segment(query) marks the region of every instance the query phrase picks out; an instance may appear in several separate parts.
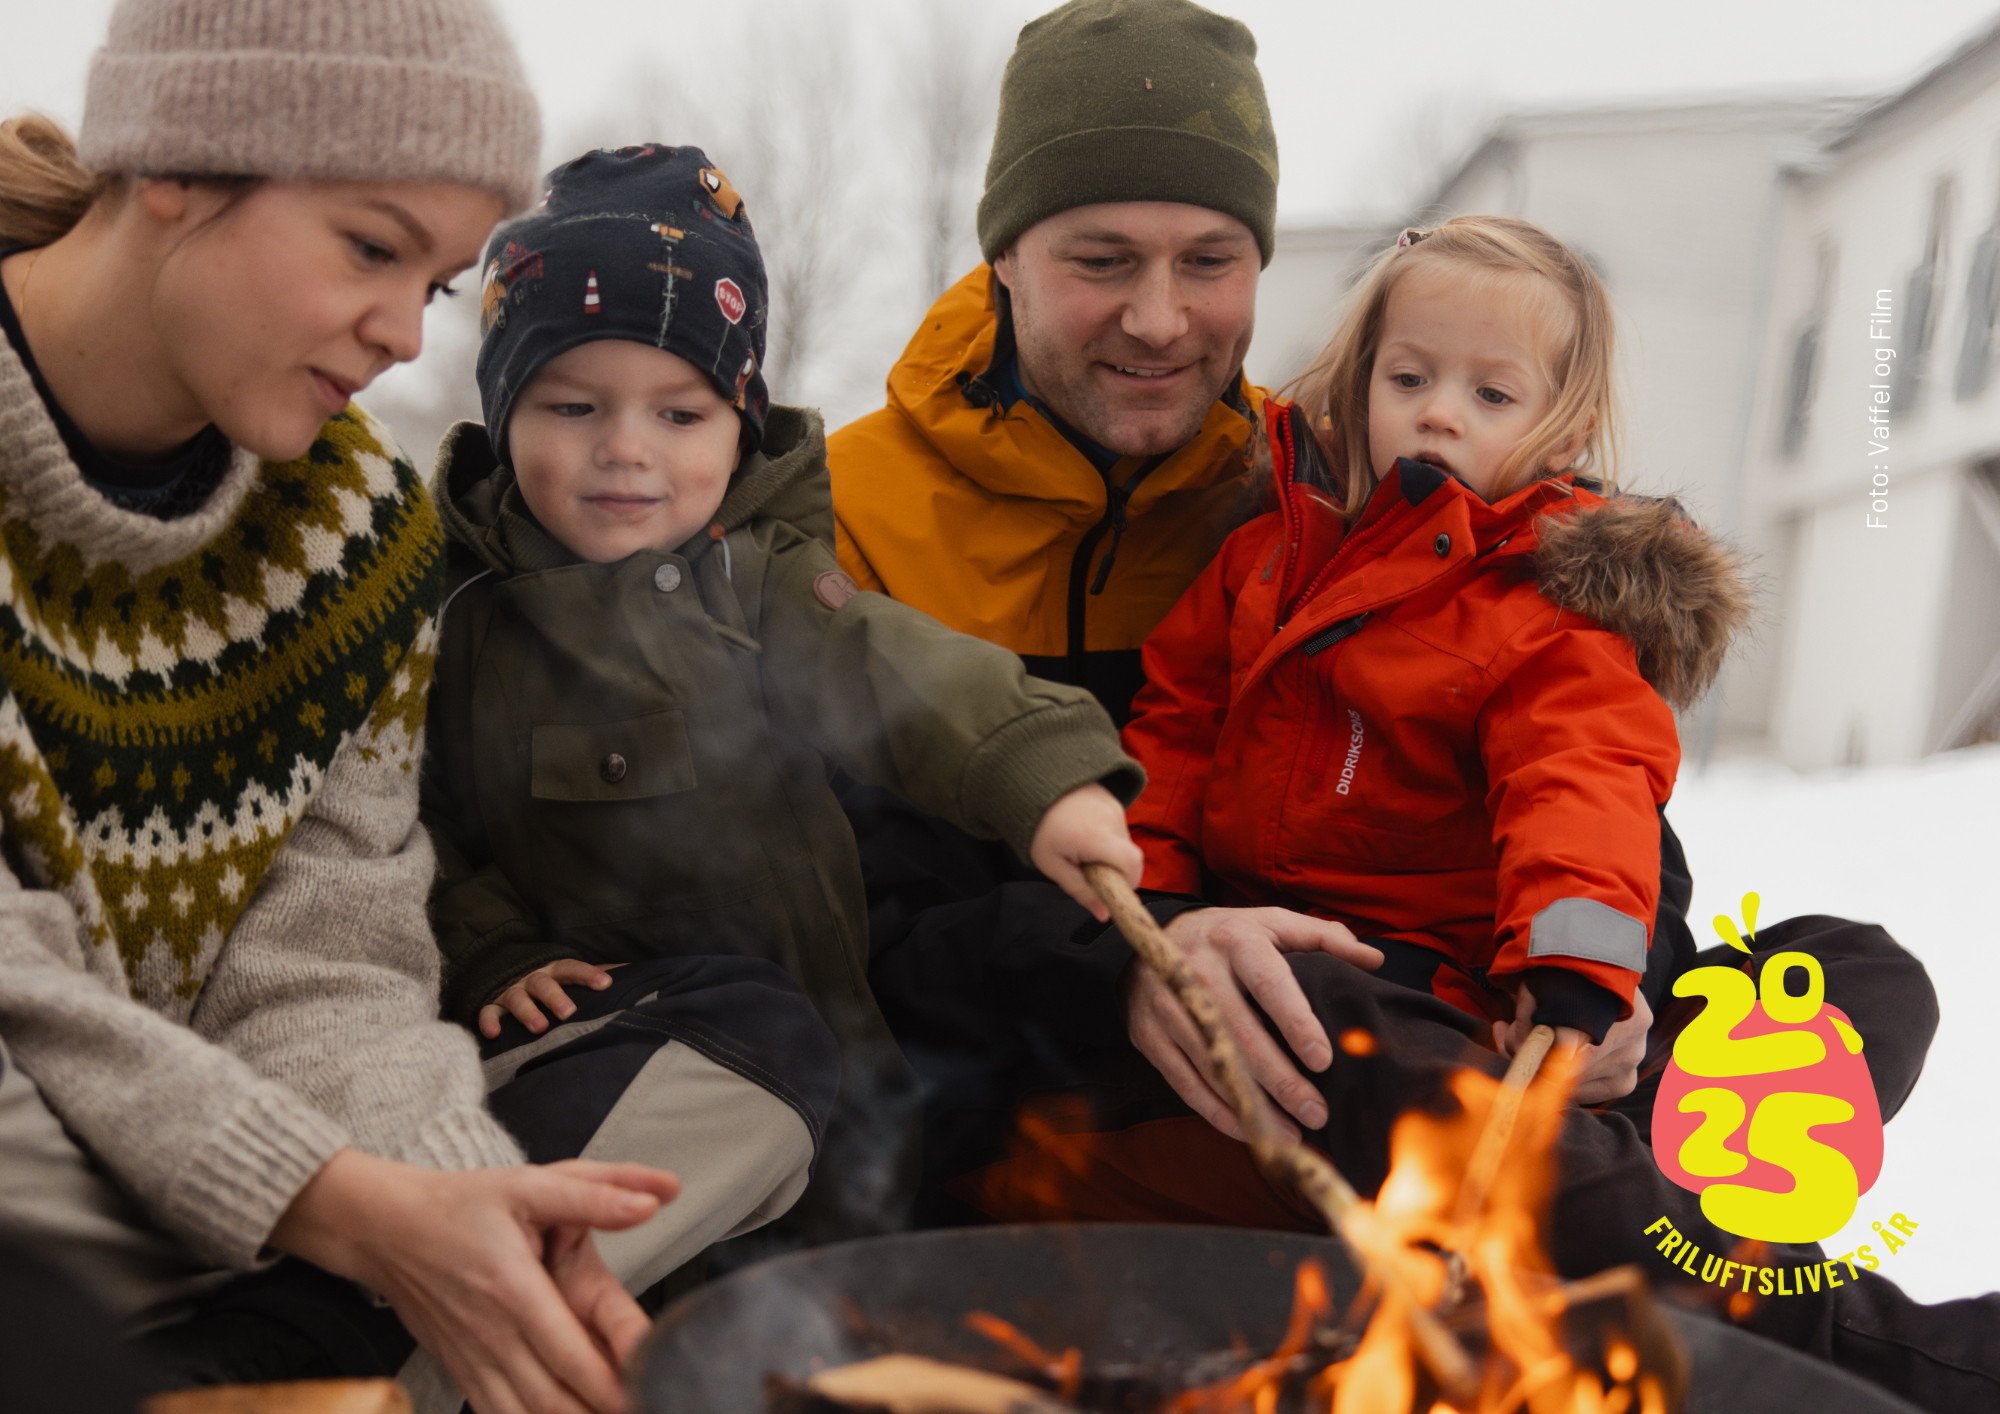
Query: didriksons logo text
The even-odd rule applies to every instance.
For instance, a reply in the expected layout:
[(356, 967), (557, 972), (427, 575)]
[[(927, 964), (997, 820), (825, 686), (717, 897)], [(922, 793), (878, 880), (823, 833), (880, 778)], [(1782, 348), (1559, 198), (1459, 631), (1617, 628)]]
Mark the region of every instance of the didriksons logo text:
[(1363, 722), (1357, 710), (1351, 708), (1347, 710), (1350, 726), (1350, 740), (1335, 789), (1337, 794), (1348, 796), (1351, 792), (1365, 737)]

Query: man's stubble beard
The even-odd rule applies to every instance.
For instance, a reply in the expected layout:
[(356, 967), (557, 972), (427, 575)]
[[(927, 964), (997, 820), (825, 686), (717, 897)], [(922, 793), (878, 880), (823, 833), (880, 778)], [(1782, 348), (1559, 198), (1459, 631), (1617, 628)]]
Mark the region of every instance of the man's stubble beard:
[[(1056, 415), (1066, 427), (1119, 456), (1153, 457), (1175, 452), (1193, 441), (1205, 423), (1210, 409), (1241, 378), (1241, 357), (1233, 360), (1234, 368), (1213, 387), (1198, 390), (1170, 425), (1137, 441), (1121, 435), (1116, 424), (1120, 415), (1110, 407), (1092, 378), (1095, 361), (1087, 354), (1050, 359), (1066, 377), (1054, 381), (1046, 377), (1049, 368), (1039, 355), (1055, 341), (1044, 339), (1031, 311), (1024, 311), (1018, 291), (1009, 300), (1015, 335), (1017, 366), (1023, 388)], [(1156, 412), (1136, 416), (1157, 416)]]
[[(1143, 434), (1135, 431), (1121, 435), (1118, 429), (1119, 416), (1091, 391), (1086, 389), (1074, 416), (1058, 408), (1058, 412), (1079, 432), (1097, 444), (1122, 456), (1157, 456), (1173, 452), (1193, 441), (1206, 421), (1209, 409), (1220, 397), (1227, 383), (1223, 387), (1191, 400), (1186, 408), (1176, 410), (1176, 421), (1163, 426), (1156, 423)], [(1128, 421), (1158, 418), (1162, 413), (1127, 414)]]

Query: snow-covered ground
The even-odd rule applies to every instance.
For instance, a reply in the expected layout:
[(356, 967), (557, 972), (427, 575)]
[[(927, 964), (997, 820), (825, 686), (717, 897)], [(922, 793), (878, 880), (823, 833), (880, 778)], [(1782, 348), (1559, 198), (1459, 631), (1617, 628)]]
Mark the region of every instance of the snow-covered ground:
[(2000, 1084), (2000, 906), (2000, 745), (1944, 754), (1914, 765), (1798, 775), (1778, 765), (1745, 762), (1683, 775), (1668, 813), (1686, 847), (1696, 886), (1690, 920), (1703, 947), (1716, 941), (1710, 920), (1719, 913), (1735, 918), (1744, 892), (1761, 893), (1763, 925), (1802, 913), (1828, 913), (1880, 923), (1926, 964), (1939, 995), (1943, 1017), (1920, 1085), (1886, 1132), (1885, 1166), (1847, 1230), (1824, 1244), (1835, 1255), (1868, 1242), (1883, 1251), (1872, 1224), (1900, 1211), (1920, 1224), (1916, 1235), (1882, 1270), (1920, 1300), (1933, 1301), (2000, 1289), (2000, 1136), (1995, 1091)]

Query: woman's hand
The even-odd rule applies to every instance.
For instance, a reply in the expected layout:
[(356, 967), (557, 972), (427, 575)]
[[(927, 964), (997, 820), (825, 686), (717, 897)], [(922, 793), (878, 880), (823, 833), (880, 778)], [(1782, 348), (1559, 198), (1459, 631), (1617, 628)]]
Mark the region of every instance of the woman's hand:
[(1102, 924), (1110, 921), (1109, 911), (1082, 872), (1082, 864), (1096, 862), (1112, 866), (1137, 888), (1143, 869), (1143, 854), (1130, 837), (1123, 806), (1103, 785), (1089, 784), (1066, 793), (1049, 806), (1038, 824), (1030, 845), (1030, 862)]
[[(1612, 1025), (1601, 1043), (1592, 1044), (1585, 1033), (1568, 1027), (1556, 1027), (1556, 1045), (1573, 1044), (1578, 1048), (1576, 1079), (1571, 1102), (1582, 1105), (1600, 1104), (1621, 1098), (1636, 1089), (1640, 1065), (1645, 1058), (1653, 1015), (1643, 991), (1634, 991), (1631, 1015)], [(1536, 1004), (1529, 985), (1523, 981), (1518, 990), (1516, 1015), (1513, 1023), (1493, 1022), (1493, 1046), (1504, 1056), (1511, 1058), (1530, 1032)]]
[[(1328, 1113), (1318, 1091), (1271, 1037), (1257, 1011), (1269, 1016), (1293, 1053), (1312, 1071), (1323, 1071), (1332, 1061), (1332, 1047), (1282, 954), (1321, 950), (1371, 972), (1383, 963), (1381, 951), (1359, 941), (1345, 925), (1274, 907), (1193, 909), (1172, 919), (1164, 930), (1180, 947), (1192, 972), (1209, 990), (1254, 1079), (1285, 1112), (1310, 1129), (1325, 1125)], [(1135, 960), (1126, 978), (1126, 1010), (1129, 1038), (1189, 1106), (1223, 1133), (1241, 1140), (1243, 1133), (1212, 1072), (1206, 1048), (1192, 1020), (1170, 989), (1142, 962)]]
[(337, 1152), (294, 1200), (271, 1234), (272, 1246), (361, 1283), (388, 1301), (417, 1342), (436, 1356), (478, 1414), (622, 1414), (627, 1408), (620, 1372), (648, 1320), (599, 1259), (589, 1232), (630, 1228), (650, 1218), (680, 1187), (674, 1175), (642, 1166), (574, 1160), (546, 1165), (440, 1173), (346, 1149)]
[(566, 1019), (577, 1009), (562, 990), (566, 984), (588, 986), (600, 991), (611, 986), (610, 969), (576, 959), (563, 959), (538, 967), (507, 987), (499, 996), (479, 1010), (478, 1023), (479, 1034), (490, 1040), (499, 1037), (503, 1012), (513, 1015), (532, 1033), (539, 1034), (551, 1025), (542, 1008), (557, 1021)]

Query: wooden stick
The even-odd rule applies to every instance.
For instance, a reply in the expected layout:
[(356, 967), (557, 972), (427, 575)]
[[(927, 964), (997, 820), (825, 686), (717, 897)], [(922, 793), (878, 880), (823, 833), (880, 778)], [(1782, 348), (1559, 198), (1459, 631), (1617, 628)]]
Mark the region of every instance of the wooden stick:
[(1082, 870), (1124, 936), (1188, 1011), (1207, 1045), (1211, 1067), (1243, 1129), (1254, 1158), (1275, 1181), (1290, 1182), (1323, 1214), (1331, 1230), (1344, 1241), (1361, 1266), (1384, 1288), (1406, 1295), (1418, 1351), (1446, 1399), (1462, 1404), (1476, 1395), (1479, 1379), (1472, 1358), (1426, 1306), (1410, 1293), (1400, 1272), (1371, 1253), (1357, 1229), (1359, 1195), (1322, 1153), (1290, 1139), (1278, 1122), (1272, 1103), (1252, 1078), (1209, 990), (1194, 976), (1178, 946), (1160, 928), (1121, 874), (1102, 863), (1086, 863)]
[(1642, 1294), (1651, 1295), (1641, 1271), (1636, 1265), (1628, 1264), (1619, 1267), (1609, 1268), (1581, 1279), (1559, 1283), (1540, 1297), (1543, 1309), (1554, 1311), (1568, 1310), (1588, 1303), (1617, 1297), (1628, 1298)]
[(915, 1356), (901, 1354), (881, 1356), (822, 1371), (799, 1385), (775, 1379), (766, 1395), (772, 1403), (810, 1408), (814, 1401), (800, 1396), (816, 1396), (822, 1405), (895, 1414), (1079, 1414), (1075, 1407), (1032, 1385), (968, 1367)]
[(1190, 971), (1178, 947), (1155, 922), (1121, 874), (1102, 864), (1085, 864), (1086, 876), (1112, 913), (1113, 920), (1143, 959), (1160, 975), (1193, 1018), (1208, 1047), (1210, 1063), (1253, 1152), (1267, 1170), (1294, 1184), (1324, 1215), (1335, 1232), (1343, 1229), (1359, 1196), (1332, 1164), (1316, 1151), (1290, 1140), (1278, 1121), (1272, 1103), (1256, 1083), (1226, 1027), (1212, 995)]
[(1474, 1220), (1484, 1209), (1513, 1136), (1525, 1092), (1538, 1073), (1555, 1040), (1554, 1028), (1546, 1024), (1533, 1027), (1511, 1062), (1470, 1159), (1458, 1195), (1454, 1220), (1460, 1224)]
[[(1552, 1276), (1531, 1277), (1528, 1284), (1538, 1289), (1534, 1299), (1537, 1309), (1551, 1317), (1594, 1303), (1615, 1299), (1628, 1299), (1651, 1292), (1637, 1266), (1627, 1265), (1609, 1269), (1572, 1281), (1563, 1281)], [(1447, 1310), (1442, 1319), (1450, 1330), (1476, 1331), (1485, 1318), (1484, 1303), (1469, 1301)]]
[(406, 1393), (394, 1381), (384, 1380), (320, 1380), (270, 1384), (215, 1386), (156, 1395), (144, 1401), (143, 1414), (410, 1414), (412, 1405)]

